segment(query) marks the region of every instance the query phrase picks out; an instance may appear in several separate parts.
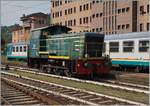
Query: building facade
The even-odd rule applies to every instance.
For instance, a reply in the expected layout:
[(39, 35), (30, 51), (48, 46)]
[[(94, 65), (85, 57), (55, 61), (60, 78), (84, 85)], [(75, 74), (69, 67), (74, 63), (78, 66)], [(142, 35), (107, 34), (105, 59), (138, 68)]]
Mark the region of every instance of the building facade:
[(24, 15), (20, 18), (23, 23), (23, 25), (21, 26), (16, 27), (12, 32), (12, 43), (25, 42), (27, 42), (29, 40), (30, 36), (30, 31), (33, 29), (44, 27), (49, 25), (49, 15), (45, 14), (40, 12), (41, 13), (35, 13), (28, 15), (22, 14)]
[(73, 29), (72, 32), (82, 32), (86, 31), (91, 32), (98, 32), (103, 33), (108, 35), (111, 34), (117, 34), (122, 33), (135, 32), (148, 31), (149, 29), (149, 0), (136, 0), (138, 1), (132, 0), (83, 0), (62, 0), (56, 1), (58, 0), (53, 0), (51, 4), (52, 4), (51, 8), (52, 20), (52, 24), (56, 24), (65, 25)]

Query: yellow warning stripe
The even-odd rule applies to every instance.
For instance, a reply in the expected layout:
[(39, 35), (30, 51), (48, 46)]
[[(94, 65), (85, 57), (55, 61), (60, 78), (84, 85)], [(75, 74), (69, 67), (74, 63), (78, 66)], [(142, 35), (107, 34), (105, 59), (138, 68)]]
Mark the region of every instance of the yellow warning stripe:
[(70, 59), (70, 57), (68, 56), (49, 56), (49, 58), (58, 59)]
[(49, 54), (49, 52), (39, 52), (39, 54)]

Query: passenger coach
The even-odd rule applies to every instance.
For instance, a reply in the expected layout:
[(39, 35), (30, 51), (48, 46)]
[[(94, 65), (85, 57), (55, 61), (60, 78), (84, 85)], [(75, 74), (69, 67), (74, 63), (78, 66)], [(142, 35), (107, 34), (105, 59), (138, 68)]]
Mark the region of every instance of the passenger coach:
[(124, 69), (128, 68), (132, 68), (143, 71), (148, 71), (149, 67), (150, 56), (149, 51), (150, 53), (150, 46), (149, 41), (150, 43), (150, 37), (149, 32), (136, 32), (134, 33), (121, 34), (111, 35), (105, 36), (105, 38), (104, 42), (105, 42), (104, 46), (103, 53), (109, 55), (112, 60), (112, 65), (117, 66)]

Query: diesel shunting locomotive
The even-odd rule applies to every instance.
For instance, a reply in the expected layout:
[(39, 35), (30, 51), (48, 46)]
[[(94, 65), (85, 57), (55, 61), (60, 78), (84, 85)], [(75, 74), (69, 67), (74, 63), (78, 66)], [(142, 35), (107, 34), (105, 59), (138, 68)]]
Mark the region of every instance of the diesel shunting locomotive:
[(36, 29), (31, 31), (31, 36), (28, 48), (28, 66), (31, 67), (36, 67), (48, 73), (62, 74), (69, 75), (74, 75), (72, 74), (81, 75), (85, 75), (92, 76), (95, 74), (105, 74), (109, 72), (110, 72), (111, 65), (111, 61), (108, 56), (102, 56), (102, 51), (104, 40), (104, 35), (102, 34), (88, 32), (76, 33), (68, 33), (71, 29), (67, 27), (63, 26), (59, 26), (55, 25), (56, 26), (51, 26), (43, 28)]

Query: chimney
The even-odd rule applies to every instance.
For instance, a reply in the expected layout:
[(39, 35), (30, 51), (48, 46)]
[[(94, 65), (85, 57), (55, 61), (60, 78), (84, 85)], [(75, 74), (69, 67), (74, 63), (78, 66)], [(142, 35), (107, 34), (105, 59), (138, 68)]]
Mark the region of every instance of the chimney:
[(25, 14), (23, 14), (23, 17), (25, 17)]

